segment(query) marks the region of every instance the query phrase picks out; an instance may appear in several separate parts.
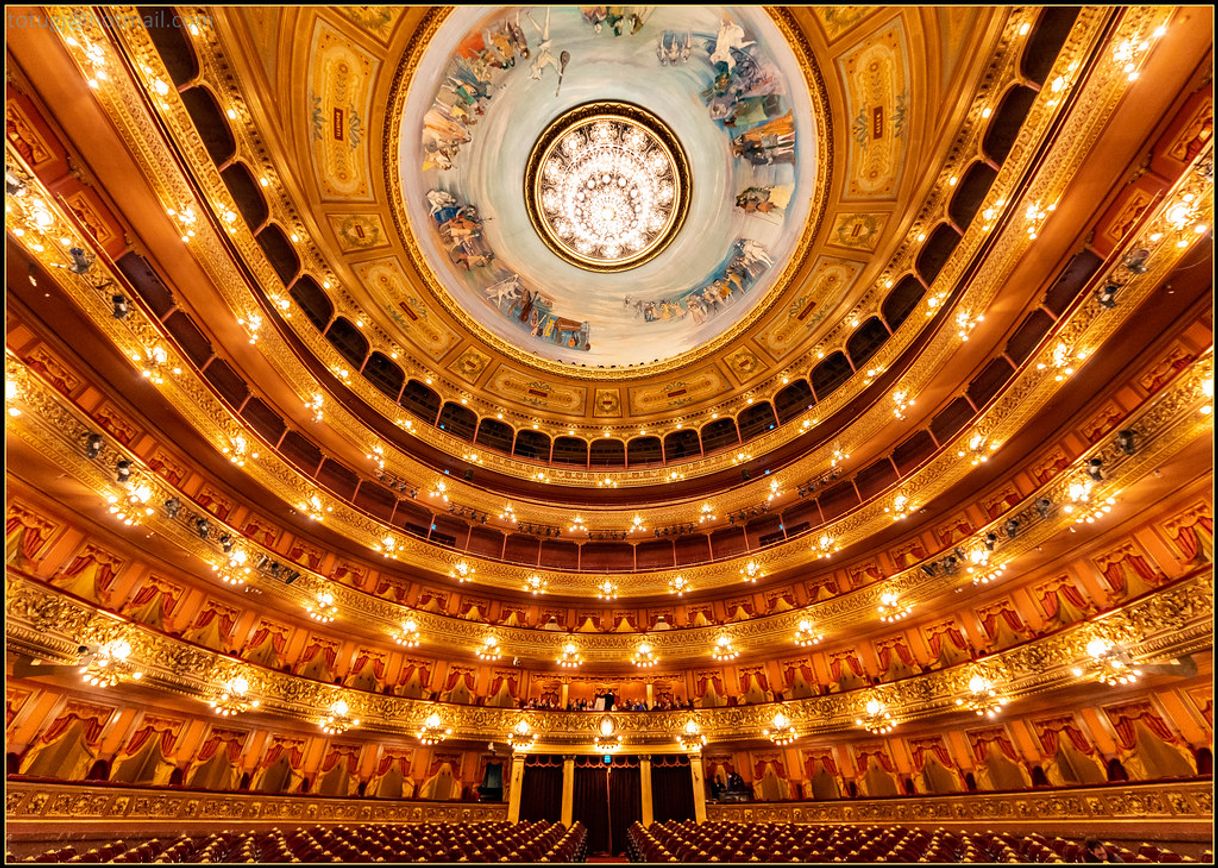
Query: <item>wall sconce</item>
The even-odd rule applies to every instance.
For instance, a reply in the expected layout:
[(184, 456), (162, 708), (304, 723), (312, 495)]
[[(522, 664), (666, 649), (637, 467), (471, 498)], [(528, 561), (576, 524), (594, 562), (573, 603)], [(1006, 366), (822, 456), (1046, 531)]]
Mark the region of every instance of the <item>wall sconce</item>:
[(763, 734), (777, 746), (781, 747), (791, 744), (799, 737), (789, 718), (780, 710), (775, 715), (772, 721), (772, 728), (763, 729)]
[(716, 660), (721, 661), (728, 661), (737, 658), (740, 653), (732, 644), (730, 637), (726, 635), (721, 635), (716, 639), (710, 655)]
[(438, 713), (432, 712), (426, 719), (416, 734), (420, 742), (427, 746), (433, 746), (442, 742), (452, 735), (452, 729), (444, 726), (443, 722)]
[(796, 633), (794, 638), (795, 644), (801, 647), (809, 647), (820, 643), (823, 639), (823, 635), (815, 629), (814, 625), (810, 620), (804, 619), (799, 622)]
[(894, 729), (896, 724), (887, 707), (878, 696), (873, 696), (866, 701), (864, 708), (864, 716), (856, 719), (856, 725), (873, 734), (880, 735), (886, 734)]
[(421, 638), (417, 623), (412, 619), (408, 619), (401, 624), (399, 629), (393, 632), (393, 636), (395, 643), (403, 647), (410, 648), (416, 647), (420, 644)]

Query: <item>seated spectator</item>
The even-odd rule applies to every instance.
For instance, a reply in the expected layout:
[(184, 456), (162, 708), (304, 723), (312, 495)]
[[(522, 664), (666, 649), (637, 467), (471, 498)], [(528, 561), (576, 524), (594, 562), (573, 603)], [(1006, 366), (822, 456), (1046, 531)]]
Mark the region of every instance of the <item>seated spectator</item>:
[(1114, 852), (1108, 852), (1105, 846), (1100, 840), (1092, 838), (1087, 840), (1084, 845), (1083, 861), (1091, 863), (1104, 862), (1110, 862), (1117, 863), (1125, 861)]

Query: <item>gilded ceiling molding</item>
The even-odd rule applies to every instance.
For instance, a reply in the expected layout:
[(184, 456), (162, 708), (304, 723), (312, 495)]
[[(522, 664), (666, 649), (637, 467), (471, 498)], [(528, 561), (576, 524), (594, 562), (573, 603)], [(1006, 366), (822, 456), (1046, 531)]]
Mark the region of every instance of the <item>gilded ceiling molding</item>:
[[(999, 445), (1011, 437), (1065, 385), (1054, 378), (1060, 347), (1093, 351), (1115, 332), (1199, 238), (1189, 227), (1176, 226), (1173, 209), (1186, 198), (1192, 213), (1212, 215), (1212, 142), (1171, 190), (1137, 236), (1129, 238), (1128, 249), (1144, 248), (1149, 252), (1146, 271), (1133, 277), (1122, 289), (1122, 305), (1110, 311), (1086, 298), (1059, 327), (1056, 335), (1039, 350), (972, 427), (962, 432), (925, 466), (891, 487), (915, 507), (951, 487), (973, 469), (955, 456), (973, 435)], [(127, 358), (142, 359), (164, 340), (157, 327), (137, 309), (121, 321), (113, 318), (109, 292), (98, 287), (105, 277), (94, 272), (77, 275), (68, 269), (51, 267), (58, 244), (42, 245), (24, 230), (17, 242), (48, 267), (48, 272)], [(247, 462), (243, 470), (289, 504), (305, 510), (313, 497), (320, 497), (326, 523), (374, 552), (394, 529), (320, 493), (316, 486), (270, 449), (262, 459)], [(180, 375), (165, 377), (160, 389), (201, 434), (221, 450), (247, 431), (171, 344), (162, 367), (180, 369)], [(682, 572), (701, 589), (731, 585), (736, 579), (733, 568), (750, 557), (760, 559), (771, 571), (800, 565), (807, 557), (800, 538), (725, 564), (693, 567)], [(843, 547), (867, 536), (891, 520), (888, 505), (877, 499), (819, 531)], [(6, 216), (10, 228), (27, 225), (49, 239), (77, 234), (55, 205), (42, 206), (51, 222), (41, 227), (25, 206), (12, 208)], [(480, 584), (517, 589), (533, 570), (466, 556), (478, 569)], [(448, 572), (452, 557), (434, 546), (412, 539), (403, 539), (398, 558), (441, 574)], [(658, 594), (672, 570), (622, 574), (619, 592), (622, 596)], [(545, 573), (554, 593), (585, 594), (586, 574)], [(41, 187), (10, 144), (6, 151), (8, 170), (25, 179), (32, 191)], [(497, 512), (499, 502), (487, 504)]]
[[(734, 464), (734, 454), (730, 453), (640, 470), (600, 471), (547, 466), (545, 472), (551, 484), (589, 486), (602, 477), (611, 476), (622, 486), (662, 484), (676, 468), (687, 475), (717, 472)], [(1029, 240), (1026, 234), (1014, 230), (1007, 235), (1017, 249), (1008, 248), (1003, 267), (982, 271), (987, 276), (995, 276), (987, 285), (988, 291), (974, 293), (975, 285), (960, 303), (960, 307), (975, 313), (986, 308), (1001, 287), (998, 276), (1005, 275), (1022, 254)], [(946, 297), (968, 258), (960, 250), (979, 248), (986, 234), (978, 224), (970, 232), (929, 293), (929, 297)], [(1034, 150), (1031, 137), (1046, 128), (1056, 113), (1047, 99), (1037, 102), (1025, 123), (1013, 152), (1028, 157)], [(326, 360), (331, 370), (347, 370), (347, 364), (316, 330), (297, 319), (294, 328), (315, 354)], [(525, 464), (492, 451), (478, 450), (480, 462), (489, 469), (528, 478), (536, 473), (537, 464)], [(369, 384), (347, 376), (343, 381), (372, 406), (376, 406), (391, 419), (403, 417), (401, 409)], [(939, 367), (950, 350), (947, 343), (939, 343), (939, 358), (920, 358), (907, 374), (907, 383), (915, 393)], [(750, 454), (759, 454), (783, 444), (807, 429), (787, 424), (750, 442), (747, 448)], [(865, 443), (891, 421), (884, 408), (874, 407), (852, 429), (851, 438)], [(413, 425), (412, 433), (456, 455), (469, 450), (470, 445), (423, 425)], [(1013, 193), (1006, 189), (1020, 174), (1019, 161), (1008, 159), (986, 201), (997, 201)], [(348, 425), (349, 419), (338, 409), (327, 413), (327, 423), (356, 443), (369, 435), (362, 424)], [(805, 420), (831, 414), (857, 396), (856, 390), (840, 389), (805, 416)], [(1091, 46), (1076, 30), (1059, 57), (1059, 64), (1078, 66), (1079, 60)], [(869, 368), (884, 370), (897, 358), (901, 349), (891, 339), (869, 363)], [(178, 137), (180, 142), (198, 140), (188, 116), (181, 110), (170, 115), (183, 118)], [(206, 176), (215, 171), (201, 147), (190, 148), (185, 146), (188, 153), (199, 152), (195, 162), (196, 172)], [(251, 264), (265, 261), (263, 255), (251, 236), (243, 247)], [(154, 49), (137, 45), (141, 62), (160, 63)], [(1071, 148), (1071, 168), (1064, 173), (1069, 175), (1086, 154), (1086, 149), (1075, 146)], [(1089, 135), (1095, 135), (1103, 125), (1075, 116), (1074, 124), (1090, 124)], [(1084, 134), (1080, 139), (1077, 129), (1070, 129), (1064, 139), (1090, 141)], [(969, 130), (976, 150), (981, 131), (979, 124)], [(228, 194), (216, 176), (216, 196), (223, 200)], [(391, 472), (410, 475), (415, 468), (399, 468), (391, 461)], [(269, 282), (263, 285), (274, 285), (276, 278), (265, 266), (262, 272)], [(946, 194), (940, 193), (936, 213), (946, 207)], [(679, 523), (684, 517), (658, 518), (659, 523)], [(1116, 105), (1117, 99), (1110, 93), (1106, 102), (1107, 111)], [(906, 250), (906, 259), (912, 261), (916, 250)], [(238, 285), (239, 281), (217, 284), (224, 288)], [(913, 328), (905, 328), (907, 339), (913, 339)], [(838, 324), (843, 340), (847, 330), (844, 324)], [(547, 433), (558, 434), (565, 429), (561, 426)], [(478, 507), (486, 512), (490, 505), (481, 503)], [(1091, 40), (1096, 30), (1085, 30)], [(813, 459), (806, 459), (802, 466), (813, 463)], [(236, 235), (248, 235), (248, 229)], [(455, 480), (452, 486), (462, 488)], [(464, 387), (456, 387), (460, 395)], [(129, 43), (135, 37), (127, 35)]]
[[(193, 142), (193, 147), (184, 147), (196, 169), (217, 200), (227, 202), (228, 193), (216, 175), (215, 171), (199, 143), (189, 119), (179, 104), (174, 103), (161, 112), (179, 129), (178, 139)], [(612, 475), (626, 485), (658, 484), (664, 481), (672, 466), (647, 470), (596, 472), (563, 468), (547, 468), (550, 481), (556, 484), (589, 485), (601, 476)], [(277, 279), (267, 265), (261, 251), (249, 236), (248, 230), (242, 226), (236, 234), (240, 246), (250, 260), (265, 286), (276, 286)], [(346, 364), (312, 327), (300, 325), (298, 334), (318, 357), (325, 360), (331, 369), (346, 370)], [(222, 260), (213, 260), (210, 255), (203, 257), (204, 264), (212, 263), (217, 286), (234, 296), (234, 311), (249, 305), (248, 295), (237, 288), (242, 283), (232, 275), (214, 272), (216, 268), (224, 269)], [(388, 418), (401, 418), (400, 410), (374, 388), (355, 379), (346, 381), (364, 400), (390, 414)], [(481, 456), (487, 466), (505, 473), (527, 476), (534, 475), (536, 465), (527, 465), (523, 473), (520, 462), (489, 452)], [(468, 445), (438, 431), (422, 429), (429, 427), (415, 425), (413, 434), (454, 454), (456, 449), (468, 449)], [(331, 426), (358, 441), (368, 435), (361, 425), (349, 426), (350, 419), (340, 410), (334, 410), (327, 420)], [(693, 461), (683, 466), (690, 472), (711, 472), (731, 465), (731, 454)], [(790, 426), (781, 426), (775, 432), (753, 442), (753, 448), (768, 449), (801, 433)], [(1054, 111), (1034, 108), (1021, 133), (1021, 140), (1035, 134), (1034, 129), (1046, 127)], [(136, 51), (141, 65), (149, 69), (160, 68), (159, 58), (149, 44), (135, 44), (130, 50)], [(291, 354), (283, 355), (276, 349), (268, 355), (289, 381), (299, 381), (298, 373), (284, 368), (295, 361)], [(840, 389), (820, 411), (829, 412), (849, 399)], [(1067, 44), (1058, 62), (1065, 64), (1080, 52), (1080, 47)], [(141, 134), (128, 127), (124, 133), (130, 141), (140, 140)], [(1012, 178), (1016, 170), (1009, 159), (1003, 170)], [(138, 34), (122, 34), (130, 44), (138, 39)], [(263, 341), (264, 349), (271, 349), (269, 341)], [(455, 390), (459, 395), (463, 387), (457, 386)], [(1031, 148), (1024, 147), (1018, 150), (1030, 152)], [(894, 344), (890, 340), (886, 348)]]
[(183, 791), (158, 787), (91, 787), (86, 784), (13, 781), (6, 785), (6, 818), (13, 828), (28, 824), (90, 822), (197, 822), (214, 818), (215, 823), (251, 822), (320, 823), (331, 822), (354, 823), (442, 823), (501, 822), (507, 819), (508, 802), (488, 803), (383, 800), (300, 796), (279, 796), (257, 793)]
[(1106, 827), (1113, 822), (1178, 824), (1186, 821), (1212, 827), (1212, 785), (1205, 781), (1182, 781), (1170, 783), (1073, 787), (1065, 791), (1028, 791), (1017, 794), (971, 793), (952, 796), (919, 796), (915, 798), (855, 799), (828, 802), (707, 804), (707, 820), (718, 822), (821, 824), (858, 823), (883, 824), (984, 822), (989, 823), (1102, 823)]
[[(1134, 660), (1178, 658), (1212, 648), (1213, 568), (1096, 618), (985, 658), (986, 670), (1011, 703), (1078, 683), (1071, 667), (1089, 659), (1087, 645), (1099, 636), (1122, 643)], [(111, 636), (118, 623), (132, 649), (131, 660), (144, 669), (141, 686), (181, 696), (206, 697), (213, 688), (211, 673), (222, 671), (230, 657), (133, 624), (9, 572), (6, 583), (6, 642), (10, 650), (69, 666), (78, 660), (77, 645)], [(260, 711), (309, 722), (338, 698), (345, 700), (365, 731), (411, 734), (433, 713), (439, 713), (458, 738), (500, 739), (523, 717), (545, 728), (549, 742), (589, 742), (598, 734), (599, 715), (577, 712), (543, 712), (431, 702), (353, 690), (247, 664), (255, 674), (251, 695), (261, 700)], [(667, 743), (692, 717), (712, 742), (754, 738), (772, 719), (776, 703), (758, 705), (613, 715), (616, 725), (628, 744)], [(883, 685), (879, 688), (894, 719), (901, 723), (960, 713), (954, 699), (965, 694), (972, 667), (967, 663)], [(786, 702), (780, 705), (802, 737), (856, 731), (856, 719), (874, 687)]]
[[(1059, 508), (1042, 515), (1036, 501), (1047, 497), (1055, 506), (1070, 502), (1069, 487), (1083, 476), (1093, 457), (1102, 459), (1105, 477), (1103, 492), (1126, 489), (1184, 448), (1210, 435), (1211, 421), (1197, 410), (1205, 400), (1201, 385), (1213, 372), (1212, 352), (1206, 354), (1128, 417), (1126, 424), (1138, 427), (1139, 449), (1129, 456), (1113, 442), (1101, 441), (1042, 487), (958, 544), (966, 550), (983, 549), (988, 532), (1003, 540), (994, 550), (992, 565), (1008, 564), (1074, 525), (1072, 517)], [(897, 591), (903, 603), (916, 605), (943, 596), (967, 577), (929, 576), (917, 564), (876, 583), (820, 603), (730, 624), (647, 633), (648, 639), (665, 663), (705, 660), (712, 642), (726, 632), (738, 646), (754, 654), (786, 653), (800, 621), (810, 617), (825, 634), (857, 629), (861, 623), (876, 623), (876, 611), (886, 593)], [(553, 660), (568, 634), (493, 625), (421, 611), (349, 587), (301, 567), (303, 580), (287, 586), (262, 569), (259, 585), (268, 598), (300, 611), (323, 589), (332, 594), (342, 618), (354, 618), (389, 638), (406, 617), (414, 619), (429, 646), (474, 649), (492, 629), (504, 653), (530, 660)], [(6, 377), (16, 384), (21, 415), (10, 421), (9, 432), (36, 447), (90, 490), (101, 493), (115, 488), (106, 469), (124, 458), (142, 466), (130, 453), (106, 441), (96, 460), (85, 459), (79, 448), (91, 427), (80, 411), (12, 355), (7, 358)], [(205, 564), (223, 561), (218, 545), (199, 538), (194, 528), (195, 512), (186, 506), (172, 519), (157, 508), (145, 523), (181, 551)], [(628, 660), (641, 633), (580, 633), (580, 652), (592, 663)], [(175, 496), (187, 504), (191, 499), (156, 475), (141, 469), (140, 479), (149, 489), (153, 506)], [(256, 563), (260, 556), (279, 561), (283, 556), (245, 538), (241, 544)], [(206, 513), (216, 530), (242, 539), (240, 532)], [(1004, 527), (1014, 518), (1021, 528), (1015, 539), (1006, 538)]]

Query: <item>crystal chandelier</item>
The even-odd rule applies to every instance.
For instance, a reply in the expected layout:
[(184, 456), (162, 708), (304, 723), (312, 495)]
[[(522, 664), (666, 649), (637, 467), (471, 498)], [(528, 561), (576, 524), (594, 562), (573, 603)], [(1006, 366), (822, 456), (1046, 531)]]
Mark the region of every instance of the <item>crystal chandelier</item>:
[(537, 733), (531, 728), (526, 720), (521, 719), (508, 734), (506, 740), (509, 748), (516, 749), (531, 748), (537, 741)]
[(108, 511), (118, 520), (127, 526), (139, 525), (144, 519), (153, 515), (156, 511), (148, 505), (153, 495), (152, 489), (147, 484), (131, 484), (122, 495), (107, 495)]
[(649, 642), (643, 641), (636, 648), (634, 653), (631, 658), (631, 662), (636, 666), (643, 668), (649, 668), (655, 666), (659, 661), (659, 657), (655, 652), (653, 647)]
[(627, 531), (629, 533), (637, 533), (647, 531), (646, 523), (644, 517), (639, 514), (636, 514), (632, 517), (630, 525)]
[(594, 749), (602, 753), (611, 753), (620, 749), (622, 745), (622, 739), (616, 730), (616, 723), (611, 715), (606, 714), (598, 722), (598, 734), (594, 739), (593, 745)]
[(531, 220), (542, 239), (556, 254), (581, 267), (598, 271), (624, 270), (651, 259), (671, 240), (684, 218), (689, 194), (686, 163), (674, 136), (659, 119), (637, 107), (620, 103), (601, 103), (575, 107), (552, 123), (538, 139), (526, 166), (526, 206)]
[(212, 569), (218, 576), (223, 583), (237, 586), (244, 585), (252, 571), (248, 564), (248, 554), (242, 549), (235, 549), (229, 553), (226, 563), (219, 565), (213, 565)]
[(498, 660), (503, 654), (496, 637), (492, 635), (488, 635), (483, 639), (481, 644), (475, 653), (480, 659), (488, 661)]
[(754, 583), (760, 578), (764, 577), (765, 573), (758, 562), (754, 560), (749, 560), (740, 570), (740, 575), (743, 581), (747, 583)]
[(444, 726), (443, 722), (438, 713), (432, 712), (426, 719), (416, 734), (420, 742), (427, 746), (432, 746), (442, 742), (452, 734), (452, 729)]
[(583, 659), (579, 652), (578, 646), (573, 642), (568, 642), (563, 645), (559, 656), (556, 661), (557, 665), (564, 668), (577, 668), (583, 663)]
[(539, 594), (544, 594), (548, 587), (548, 582), (539, 575), (533, 574), (528, 577), (523, 584), (522, 589), (535, 596)]
[(901, 605), (898, 592), (888, 591), (881, 594), (881, 602), (877, 609), (880, 616), (880, 620), (886, 623), (892, 623), (907, 617), (912, 611), (912, 605)]
[(814, 625), (809, 619), (804, 619), (799, 622), (794, 640), (797, 645), (801, 647), (808, 647), (820, 643), (824, 636), (816, 630)]
[(320, 721), (320, 726), (323, 732), (328, 735), (339, 735), (354, 727), (359, 727), (361, 720), (349, 717), (350, 708), (344, 700), (338, 699), (329, 707), (329, 715)]
[(783, 712), (779, 711), (775, 715), (772, 721), (772, 728), (763, 729), (763, 734), (777, 746), (781, 747), (791, 744), (798, 738), (798, 734), (794, 728), (790, 720)]
[[(1102, 637), (1094, 637), (1086, 644), (1086, 652), (1090, 660), (1090, 669), (1095, 680), (1108, 686), (1120, 686), (1134, 683), (1141, 677), (1142, 671), (1137, 667), (1126, 649)], [(1088, 673), (1081, 667), (1074, 667), (1071, 672), (1077, 677), (1082, 678)]]
[(713, 658), (719, 661), (729, 661), (738, 657), (740, 652), (733, 646), (730, 638), (726, 635), (721, 635), (716, 640), (711, 653)]
[(394, 631), (393, 635), (394, 641), (402, 647), (411, 648), (417, 647), (420, 643), (420, 635), (417, 623), (412, 618), (402, 623), (399, 630)]
[(599, 598), (604, 599), (615, 599), (617, 596), (617, 586), (607, 578), (596, 586)]
[(877, 697), (868, 698), (864, 708), (865, 717), (856, 719), (856, 725), (871, 733), (878, 735), (886, 734), (894, 729), (896, 724), (886, 705)]
[(119, 638), (101, 644), (94, 655), (80, 670), (84, 681), (92, 687), (107, 688), (126, 680), (139, 681), (144, 674), (129, 659), (133, 649), (127, 639)]
[(668, 589), (669, 593), (674, 593), (680, 597), (686, 592), (692, 590), (692, 584), (682, 576), (676, 576), (669, 580), (668, 585)]
[(306, 612), (311, 619), (321, 623), (330, 623), (337, 617), (338, 611), (333, 594), (327, 591), (319, 591), (316, 596), (315, 601), (305, 604)]
[(983, 674), (979, 672), (972, 675), (968, 683), (968, 695), (956, 698), (955, 703), (958, 707), (970, 710), (981, 716), (992, 719), (998, 715), (1009, 700), (999, 695), (995, 685)]
[(699, 752), (707, 742), (706, 736), (702, 734), (700, 726), (692, 718), (685, 723), (682, 732), (677, 735), (676, 739), (682, 749), (691, 752)]
[(450, 577), (457, 578), (459, 583), (465, 583), (471, 581), (473, 577), (476, 573), (476, 569), (463, 559), (456, 562), (450, 572)]
[(248, 698), (250, 686), (248, 679), (241, 675), (237, 675), (218, 685), (216, 693), (207, 703), (217, 715), (228, 717), (233, 716), (260, 707), (260, 700)]

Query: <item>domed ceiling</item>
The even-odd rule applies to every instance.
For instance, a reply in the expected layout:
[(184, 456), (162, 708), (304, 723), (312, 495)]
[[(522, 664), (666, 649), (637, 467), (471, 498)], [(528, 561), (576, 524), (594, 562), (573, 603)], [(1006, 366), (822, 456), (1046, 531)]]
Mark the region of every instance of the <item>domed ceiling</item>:
[(450, 301), (489, 337), (543, 358), (585, 366), (628, 366), (666, 360), (703, 345), (749, 319), (782, 277), (819, 204), (817, 126), (824, 123), (811, 103), (804, 68), (763, 8), (657, 7), (618, 7), (458, 8), (437, 28), (411, 77), (397, 148), (401, 198), (411, 235)]

